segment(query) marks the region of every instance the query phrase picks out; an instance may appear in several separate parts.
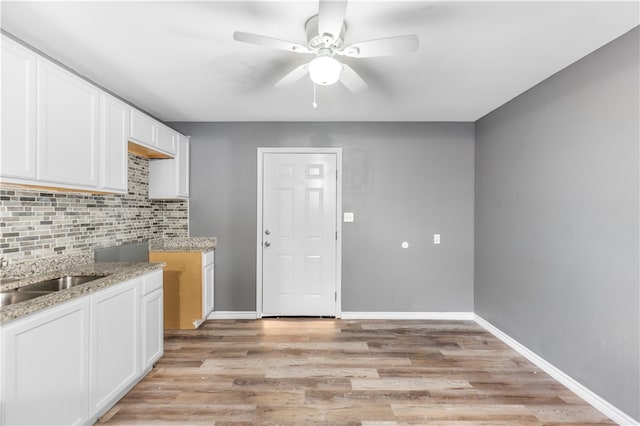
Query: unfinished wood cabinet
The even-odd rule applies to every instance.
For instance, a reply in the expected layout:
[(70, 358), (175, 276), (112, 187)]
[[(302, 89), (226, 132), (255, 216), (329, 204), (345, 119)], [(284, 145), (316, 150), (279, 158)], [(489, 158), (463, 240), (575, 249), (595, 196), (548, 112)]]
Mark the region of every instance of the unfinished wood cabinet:
[(196, 329), (204, 322), (213, 309), (213, 276), (214, 252), (159, 252), (149, 251), (149, 262), (166, 262), (163, 274), (164, 310), (164, 329)]

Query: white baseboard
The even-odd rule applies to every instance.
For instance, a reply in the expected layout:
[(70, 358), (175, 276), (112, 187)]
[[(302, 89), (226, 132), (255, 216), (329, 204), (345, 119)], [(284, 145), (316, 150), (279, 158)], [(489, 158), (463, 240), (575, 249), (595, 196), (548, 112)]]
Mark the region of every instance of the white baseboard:
[(233, 320), (242, 319), (257, 319), (257, 315), (255, 311), (213, 311), (206, 319), (235, 319)]
[(474, 320), (474, 312), (347, 312), (343, 311), (341, 314), (341, 319), (345, 320), (354, 319), (375, 319), (398, 320)]
[(629, 416), (559, 369), (551, 364), (541, 357), (475, 313), (475, 321), (482, 327), (548, 374), (602, 413), (620, 425), (640, 425), (640, 423)]

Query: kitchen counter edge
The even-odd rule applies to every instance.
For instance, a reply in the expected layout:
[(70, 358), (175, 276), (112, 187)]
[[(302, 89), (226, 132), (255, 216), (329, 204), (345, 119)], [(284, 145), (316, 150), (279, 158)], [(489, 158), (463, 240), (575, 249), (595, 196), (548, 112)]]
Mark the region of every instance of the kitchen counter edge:
[(162, 270), (166, 264), (162, 262), (96, 262), (30, 276), (6, 283), (0, 282), (0, 291), (7, 291), (19, 288), (37, 282), (69, 275), (83, 275), (98, 276), (107, 275), (102, 278), (65, 290), (59, 291), (22, 302), (5, 306), (0, 308), (0, 323), (5, 323), (45, 309), (61, 304), (70, 300), (90, 294), (156, 270)]

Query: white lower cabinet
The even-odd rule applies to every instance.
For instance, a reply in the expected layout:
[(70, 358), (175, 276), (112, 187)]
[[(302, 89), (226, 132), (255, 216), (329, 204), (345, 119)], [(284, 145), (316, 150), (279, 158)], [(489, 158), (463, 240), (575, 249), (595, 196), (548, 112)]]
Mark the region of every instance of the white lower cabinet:
[(154, 363), (163, 355), (163, 282), (162, 271), (157, 271), (144, 277), (143, 281), (141, 303), (141, 363), (143, 372), (151, 368)]
[(140, 336), (139, 317), (139, 300), (138, 291), (141, 283), (141, 279), (133, 279), (101, 291), (91, 296), (90, 305), (91, 318), (90, 391), (90, 405), (91, 411), (100, 415), (124, 394), (140, 372), (139, 355), (139, 340)]
[(202, 280), (203, 286), (203, 318), (205, 321), (214, 309), (214, 251), (201, 254), (203, 257), (202, 265), (203, 263), (203, 276)]
[(2, 324), (0, 421), (2, 425), (27, 424), (67, 425), (93, 423), (142, 378), (163, 352), (162, 293), (162, 271), (158, 270), (48, 309)]
[(88, 404), (89, 394), (89, 353), (90, 349), (89, 328), (89, 298), (82, 298), (29, 316), (2, 326), (2, 425), (60, 425), (83, 424), (89, 416)]

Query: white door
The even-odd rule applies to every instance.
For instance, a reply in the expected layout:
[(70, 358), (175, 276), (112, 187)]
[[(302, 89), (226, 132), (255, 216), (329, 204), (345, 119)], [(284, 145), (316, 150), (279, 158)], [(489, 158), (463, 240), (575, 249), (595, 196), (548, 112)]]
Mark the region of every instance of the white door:
[(336, 316), (337, 204), (337, 155), (333, 153), (263, 153), (262, 234), (262, 316)]

